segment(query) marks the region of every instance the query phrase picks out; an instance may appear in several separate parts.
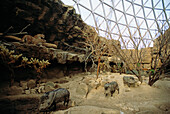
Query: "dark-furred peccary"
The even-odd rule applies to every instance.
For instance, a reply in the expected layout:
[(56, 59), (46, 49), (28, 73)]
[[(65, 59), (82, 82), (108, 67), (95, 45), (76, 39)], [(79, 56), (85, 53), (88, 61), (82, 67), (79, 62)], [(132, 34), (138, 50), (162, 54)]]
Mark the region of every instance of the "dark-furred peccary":
[(68, 106), (69, 101), (70, 93), (67, 89), (63, 88), (61, 88), (51, 91), (45, 93), (41, 96), (40, 101), (39, 111), (45, 111), (50, 110), (50, 109), (53, 105), (56, 109), (56, 103), (63, 102), (64, 100), (64, 105)]
[(117, 90), (119, 95), (119, 87), (117, 82), (115, 81), (111, 81), (113, 82), (107, 83), (104, 85), (105, 92), (105, 96), (111, 95), (110, 96), (112, 97), (114, 92)]

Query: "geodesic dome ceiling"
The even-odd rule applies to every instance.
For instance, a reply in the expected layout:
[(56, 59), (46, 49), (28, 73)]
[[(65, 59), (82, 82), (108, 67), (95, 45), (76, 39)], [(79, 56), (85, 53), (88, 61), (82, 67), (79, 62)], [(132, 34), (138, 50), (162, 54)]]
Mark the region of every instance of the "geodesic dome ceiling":
[(113, 38), (111, 39), (119, 40), (121, 43), (122, 48), (135, 48), (137, 44), (140, 48), (142, 48), (149, 47), (153, 45), (153, 40), (159, 36), (162, 33), (169, 28), (170, 24), (170, 1), (168, 0), (62, 0), (66, 5), (70, 5), (74, 7), (75, 8), (77, 13), (81, 15), (82, 19), (88, 24), (94, 27), (101, 37), (102, 36), (103, 36), (107, 38)]

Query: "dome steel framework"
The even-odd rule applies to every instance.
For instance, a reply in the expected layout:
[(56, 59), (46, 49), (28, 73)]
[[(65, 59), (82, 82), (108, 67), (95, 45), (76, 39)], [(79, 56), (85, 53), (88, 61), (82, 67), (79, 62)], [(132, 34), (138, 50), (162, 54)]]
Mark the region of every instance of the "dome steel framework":
[(110, 38), (121, 41), (121, 47), (124, 48), (136, 48), (137, 46), (140, 48), (144, 48), (152, 46), (153, 44), (154, 39), (158, 37), (159, 35), (164, 33), (165, 30), (169, 28), (170, 24), (170, 1), (168, 0), (62, 0), (65, 4), (70, 5), (71, 5), (75, 8), (77, 13), (79, 13), (84, 21), (88, 24), (94, 27), (99, 34), (99, 35), (103, 36), (107, 38)]

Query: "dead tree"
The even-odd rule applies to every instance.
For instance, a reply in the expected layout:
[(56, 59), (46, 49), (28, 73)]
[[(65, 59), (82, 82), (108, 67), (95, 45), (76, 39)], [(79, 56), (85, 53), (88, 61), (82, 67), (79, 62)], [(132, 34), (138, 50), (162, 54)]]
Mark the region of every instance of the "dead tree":
[(169, 29), (165, 31), (163, 35), (162, 31), (161, 34), (155, 41), (155, 42), (152, 53), (154, 54), (151, 63), (151, 69), (149, 73), (149, 80), (148, 84), (151, 86), (158, 80), (160, 79), (161, 75), (166, 69), (170, 63), (170, 53), (169, 49), (170, 39), (170, 29)]

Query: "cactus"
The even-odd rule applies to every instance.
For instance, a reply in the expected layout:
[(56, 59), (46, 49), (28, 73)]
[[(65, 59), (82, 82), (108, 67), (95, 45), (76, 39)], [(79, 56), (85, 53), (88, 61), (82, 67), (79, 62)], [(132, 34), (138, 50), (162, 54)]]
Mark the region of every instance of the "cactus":
[[(10, 84), (12, 87), (14, 80), (14, 69), (17, 68), (22, 67), (26, 68), (24, 67), (28, 66), (35, 69), (37, 73), (37, 80), (40, 80), (41, 74), (42, 76), (43, 69), (47, 67), (50, 63), (48, 60), (40, 60), (36, 58), (32, 58), (28, 59), (27, 57), (23, 57), (23, 55), (21, 54), (16, 55), (14, 50), (10, 50), (6, 48), (6, 45), (5, 47), (2, 43), (0, 46), (0, 56), (4, 65), (7, 66), (7, 67), (11, 73), (11, 77), (10, 77), (11, 79)], [(17, 65), (16, 63), (17, 61)]]

